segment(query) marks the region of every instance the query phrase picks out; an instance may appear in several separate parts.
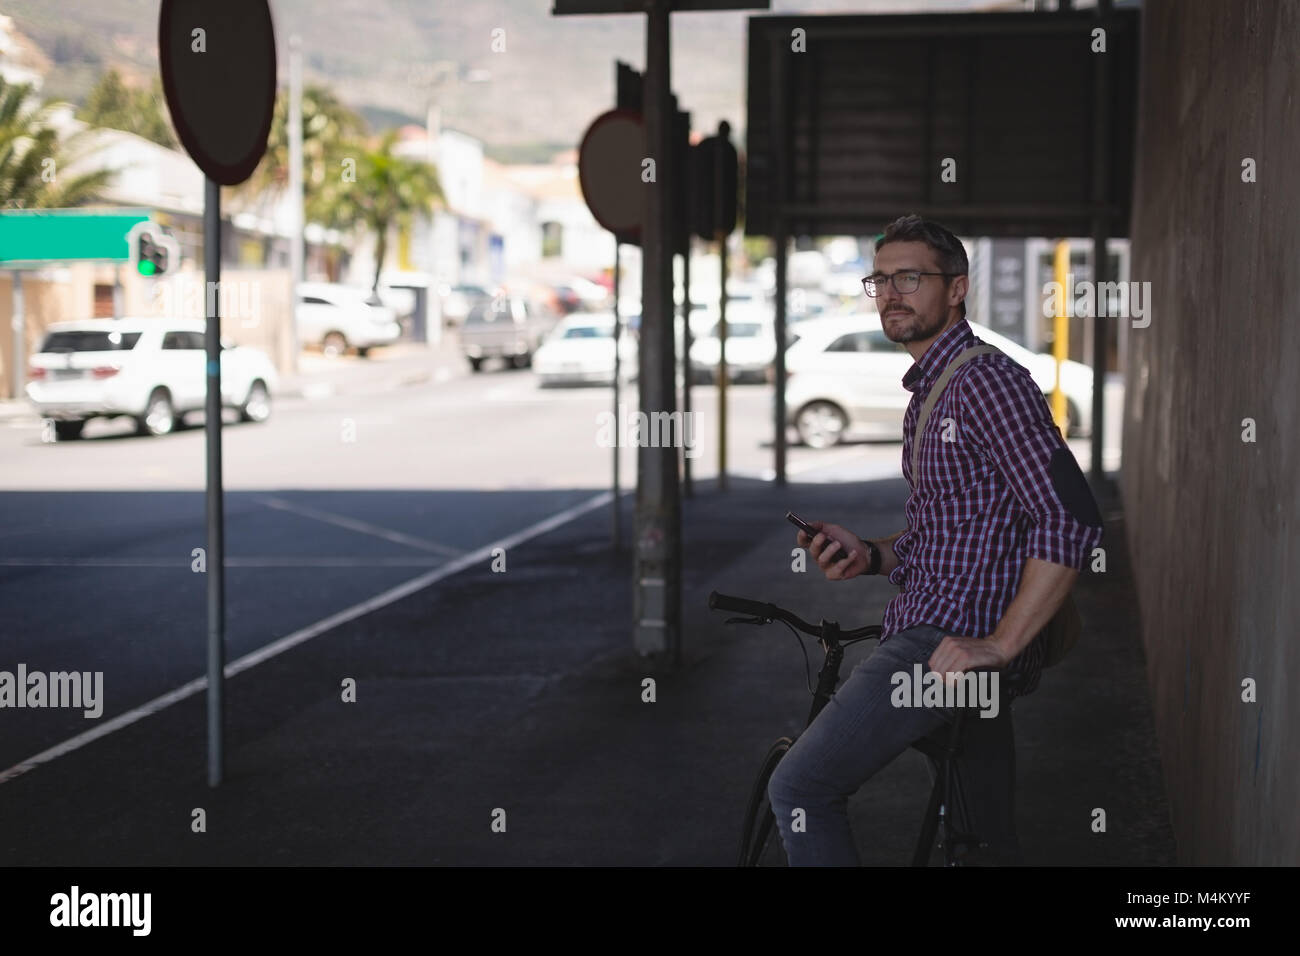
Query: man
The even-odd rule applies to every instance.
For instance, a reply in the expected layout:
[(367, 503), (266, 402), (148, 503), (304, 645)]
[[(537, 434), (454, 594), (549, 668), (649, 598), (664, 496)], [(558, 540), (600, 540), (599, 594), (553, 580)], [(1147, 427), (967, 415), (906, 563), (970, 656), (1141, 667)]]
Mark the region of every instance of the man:
[[(931, 411), (924, 435), (914, 435), (920, 407), (949, 361), (978, 341), (964, 317), (969, 264), (960, 240), (937, 223), (906, 215), (892, 223), (877, 242), (873, 273), (862, 281), (875, 300), (885, 334), (908, 350), (915, 362), (901, 382), (913, 394), (904, 418), (903, 469), (911, 490), (906, 506), (907, 529), (880, 540), (865, 540), (836, 524), (814, 522), (816, 537), (796, 536), (831, 581), (877, 572), (902, 589), (885, 610), (880, 645), (854, 671), (777, 767), (769, 784), (768, 793), (790, 865), (854, 865), (859, 863), (847, 815), (847, 797), (915, 741), (950, 724), (952, 708), (899, 706), (894, 675), (912, 675), (918, 663), (952, 681), (965, 671), (992, 669), (1006, 681), (1015, 674), (1022, 695), (1036, 688), (1044, 649), (1035, 639), (1067, 596), (1084, 562), (1101, 539), (1102, 521), (1086, 481), (1052, 420), (1046, 401), (1026, 370), (1001, 353), (977, 355), (957, 369)], [(992, 720), (971, 715), (959, 769), (967, 823), (988, 847), (979, 862), (1010, 864), (1023, 862), (1014, 823), (1014, 747), (1008, 690), (1005, 705)], [(916, 474), (911, 462), (915, 442), (921, 442)], [(799, 809), (805, 826), (791, 831)]]

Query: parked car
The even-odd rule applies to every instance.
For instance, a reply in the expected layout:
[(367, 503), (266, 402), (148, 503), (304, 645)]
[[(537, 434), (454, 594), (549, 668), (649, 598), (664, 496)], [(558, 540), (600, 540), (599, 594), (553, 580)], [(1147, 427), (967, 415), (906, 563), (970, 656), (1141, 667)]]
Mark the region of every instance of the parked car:
[(828, 296), (850, 300), (860, 298), (864, 293), (861, 278), (870, 272), (870, 267), (860, 258), (831, 266), (821, 280), (820, 290)]
[(296, 319), (301, 344), (318, 344), (326, 356), (337, 356), (354, 347), (359, 356), (366, 357), (372, 347), (390, 344), (399, 338), (401, 329), (393, 309), (372, 300), (370, 290), (337, 284), (308, 282), (299, 285)]
[[(561, 321), (534, 356), (533, 365), (540, 386), (593, 383), (612, 384), (614, 373), (614, 317), (612, 313), (575, 313)], [(619, 337), (618, 347), (620, 380), (630, 382), (636, 379), (638, 367), (638, 346), (635, 337), (625, 329)]]
[(581, 277), (575, 277), (569, 280), (550, 287), (559, 312), (565, 315), (581, 310), (599, 312), (610, 297), (610, 290), (604, 286)]
[[(206, 392), (205, 322), (194, 320), (170, 320), (154, 318), (121, 318), (52, 323), (38, 352), (30, 357), (26, 395), (40, 416), (53, 420), (57, 439), (64, 440), (80, 437), (85, 422), (91, 418), (129, 416), (135, 420), (138, 433), (156, 435), (169, 433), (183, 414), (204, 408)], [(242, 420), (260, 422), (269, 419), (272, 394), (278, 389), (278, 377), (269, 357), (262, 351), (222, 339), (221, 360), (222, 406), (238, 408)]]
[(501, 295), (472, 305), (460, 331), (461, 349), (474, 372), (480, 371), (485, 360), (499, 357), (509, 366), (520, 368), (529, 366), (535, 353), (558, 320), (558, 316), (521, 296)]
[(452, 286), (444, 286), (439, 289), (442, 319), (445, 327), (451, 328), (461, 325), (472, 307), (479, 302), (490, 300), (492, 294), (484, 286), (472, 284), (459, 284)]
[[(787, 423), (795, 427), (805, 445), (817, 448), (835, 445), (851, 430), (867, 430), (896, 437), (901, 435), (902, 421), (911, 395), (900, 382), (914, 361), (904, 347), (886, 337), (875, 311), (848, 316), (806, 320), (798, 325), (801, 340), (787, 351), (785, 392)], [(1065, 362), (1061, 373), (1067, 400), (1067, 435), (1087, 434), (1090, 430), (1092, 370), (1079, 362)], [(1050, 393), (1055, 383), (1055, 364), (1052, 356), (1035, 353), (975, 322), (968, 323), (979, 340), (996, 347), (1027, 369), (1044, 394)]]
[[(774, 320), (765, 308), (738, 308), (734, 310), (728, 306), (726, 354), (728, 381), (768, 381), (777, 350)], [(718, 322), (692, 342), (690, 356), (693, 382), (713, 382), (717, 380), (721, 356), (720, 327)], [(797, 341), (801, 333), (787, 327), (786, 333), (788, 345)]]

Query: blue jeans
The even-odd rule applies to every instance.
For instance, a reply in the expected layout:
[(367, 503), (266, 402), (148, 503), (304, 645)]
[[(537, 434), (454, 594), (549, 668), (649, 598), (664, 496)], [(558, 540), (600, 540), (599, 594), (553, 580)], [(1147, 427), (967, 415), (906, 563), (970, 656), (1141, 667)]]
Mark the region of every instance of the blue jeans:
[[(768, 794), (790, 865), (860, 865), (847, 813), (848, 797), (922, 736), (945, 735), (956, 713), (949, 707), (894, 707), (892, 675), (901, 671), (911, 675), (916, 662), (928, 673), (927, 662), (947, 632), (931, 625), (921, 625), (893, 634), (858, 665), (777, 766), (769, 781)], [(961, 793), (953, 823), (967, 823), (989, 848), (971, 858), (971, 863), (1017, 865), (1023, 862), (1014, 822), (1015, 757), (1010, 703), (1003, 694), (997, 718), (985, 718), (968, 711), (963, 752), (956, 762)], [(919, 823), (929, 791), (917, 795), (917, 815), (907, 823)], [(803, 810), (804, 828), (792, 833), (796, 810)], [(927, 756), (933, 781), (938, 767)]]

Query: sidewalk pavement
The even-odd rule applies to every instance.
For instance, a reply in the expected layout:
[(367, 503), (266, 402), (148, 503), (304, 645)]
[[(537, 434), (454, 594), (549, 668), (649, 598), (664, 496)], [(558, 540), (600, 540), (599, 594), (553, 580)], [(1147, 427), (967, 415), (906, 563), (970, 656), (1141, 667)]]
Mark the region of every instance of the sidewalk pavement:
[[(776, 485), (734, 478), (727, 493), (697, 481), (695, 497), (684, 499), (683, 666), (659, 674), (631, 651), (631, 555), (610, 553), (608, 506), (510, 549), (508, 571), (468, 570), (304, 643), (227, 681), (226, 779), (215, 792), (205, 785), (205, 696), (198, 694), (0, 785), (0, 819), (24, 822), (0, 831), (0, 865), (179, 864), (731, 865), (752, 778), (771, 739), (800, 730), (808, 708), (802, 657), (785, 627), (727, 626), (705, 603), (711, 590), (774, 601), (807, 618), (835, 617), (846, 627), (879, 620), (893, 588), (880, 577), (828, 583), (816, 568), (802, 575), (789, 570), (795, 533), (782, 517), (787, 509), (882, 537), (901, 528), (906, 488), (901, 478), (867, 483)], [(1083, 574), (1075, 591), (1087, 630), (1069, 660), (1044, 674), (1039, 690), (1015, 704), (1018, 756), (1017, 815), (1029, 865), (1172, 865), (1175, 851), (1156, 748), (1122, 515), (1111, 491), (1098, 496), (1106, 519), (1107, 572)], [(877, 866), (907, 864), (930, 786), (923, 757), (909, 750), (864, 787), (849, 803), (862, 859)], [(464, 641), (492, 641), (493, 664), (477, 673), (462, 665), (456, 649)], [(576, 671), (552, 664), (575, 639), (599, 649)], [(357, 680), (357, 702), (340, 702), (344, 677)], [(656, 679), (656, 702), (641, 700), (646, 677)], [(206, 833), (192, 832), (195, 808), (206, 811)], [(1093, 832), (1095, 807), (1106, 810), (1106, 832)], [(631, 528), (631, 494), (622, 499), (623, 528)], [(843, 674), (870, 648), (850, 649)]]

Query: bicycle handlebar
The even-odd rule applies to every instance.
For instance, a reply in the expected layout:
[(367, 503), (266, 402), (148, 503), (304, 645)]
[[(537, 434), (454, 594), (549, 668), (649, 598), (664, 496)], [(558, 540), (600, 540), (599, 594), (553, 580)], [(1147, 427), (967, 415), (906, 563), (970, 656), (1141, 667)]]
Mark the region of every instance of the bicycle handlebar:
[(712, 591), (709, 596), (709, 609), (732, 611), (768, 618), (776, 618), (781, 609), (769, 603), (759, 602), (748, 599), (722, 594), (716, 591)]
[[(711, 591), (708, 602), (710, 609), (730, 611), (751, 615), (768, 621), (780, 619), (809, 635), (818, 638), (823, 638), (823, 630), (821, 626), (809, 624), (791, 612), (774, 604), (723, 594), (716, 591)], [(868, 638), (879, 638), (881, 630), (880, 625), (867, 625), (862, 627), (851, 629), (841, 629), (839, 636), (843, 639)]]

